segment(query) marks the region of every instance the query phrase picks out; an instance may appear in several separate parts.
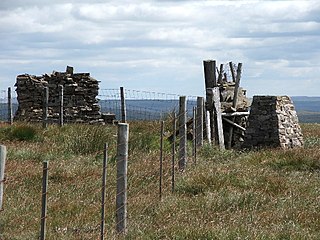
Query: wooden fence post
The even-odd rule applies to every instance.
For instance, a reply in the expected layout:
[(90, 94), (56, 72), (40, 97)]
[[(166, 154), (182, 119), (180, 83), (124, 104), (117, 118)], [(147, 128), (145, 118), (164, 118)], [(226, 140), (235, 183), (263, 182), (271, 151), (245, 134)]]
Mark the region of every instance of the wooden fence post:
[(43, 164), (43, 169), (42, 188), (42, 200), (41, 219), (41, 225), (40, 236), (40, 240), (45, 240), (46, 234), (46, 227), (47, 209), (47, 197), (48, 179), (48, 161), (44, 161)]
[(3, 198), (4, 190), (5, 172), (5, 167), (6, 157), (7, 153), (6, 146), (2, 145), (0, 145), (0, 210), (4, 209), (3, 208)]
[(196, 121), (196, 146), (198, 147), (203, 146), (203, 130), (204, 132), (203, 126), (204, 104), (204, 98), (202, 97), (197, 97), (197, 104)]
[(127, 230), (127, 225), (126, 227), (127, 221), (127, 170), (128, 152), (129, 124), (123, 123), (118, 123), (117, 157), (117, 184), (116, 207), (116, 231), (119, 233), (123, 233), (125, 234)]
[(195, 165), (196, 163), (197, 153), (196, 136), (197, 135), (196, 130), (196, 111), (197, 111), (196, 107), (193, 107), (193, 122), (192, 126), (193, 124), (192, 133), (193, 137), (192, 141), (192, 145), (193, 159)]
[(43, 92), (43, 120), (42, 118), (43, 124), (42, 123), (43, 127), (43, 128), (47, 128), (48, 116), (48, 108), (49, 94), (48, 87), (44, 87)]
[(125, 97), (124, 88), (122, 87), (120, 87), (120, 91), (121, 105), (121, 121), (122, 123), (126, 123), (127, 118), (126, 114), (126, 110)]
[(159, 195), (160, 201), (162, 198), (162, 190), (163, 168), (163, 143), (164, 127), (164, 121), (161, 121), (160, 139), (160, 158), (159, 175)]
[(177, 113), (173, 112), (173, 132), (172, 149), (172, 157), (171, 172), (172, 176), (171, 180), (172, 184), (172, 193), (174, 192), (175, 186), (175, 161), (176, 139), (176, 114)]
[(8, 122), (11, 126), (13, 122), (12, 104), (12, 98), (11, 87), (8, 87)]
[(104, 145), (104, 152), (103, 163), (102, 182), (101, 202), (101, 222), (100, 235), (100, 239), (102, 240), (106, 239), (104, 238), (105, 232), (105, 205), (106, 187), (107, 168), (108, 154), (108, 146), (106, 142)]
[(61, 128), (64, 124), (64, 99), (63, 101), (64, 95), (64, 90), (63, 85), (59, 85), (59, 125)]
[(179, 168), (181, 171), (185, 170), (185, 169), (187, 162), (187, 132), (186, 123), (187, 113), (186, 96), (180, 96), (179, 101), (179, 163), (178, 161)]

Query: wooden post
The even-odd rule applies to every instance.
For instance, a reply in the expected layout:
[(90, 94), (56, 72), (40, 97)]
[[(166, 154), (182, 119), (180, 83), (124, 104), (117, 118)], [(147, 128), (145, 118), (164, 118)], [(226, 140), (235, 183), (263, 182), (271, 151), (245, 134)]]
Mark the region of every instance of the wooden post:
[(46, 236), (46, 227), (47, 209), (47, 197), (48, 179), (48, 161), (44, 161), (43, 164), (43, 169), (42, 188), (42, 200), (41, 219), (41, 225), (40, 236), (40, 240), (44, 240)]
[(220, 92), (219, 87), (214, 87), (216, 88), (208, 89), (207, 90), (207, 94), (211, 96), (212, 96), (212, 102), (214, 110), (214, 129), (216, 130), (215, 133), (215, 143), (220, 146), (218, 147), (221, 149), (225, 149), (224, 142), (223, 128), (222, 121), (221, 109), (220, 96)]
[(11, 126), (13, 122), (12, 106), (12, 98), (11, 87), (8, 87), (8, 122)]
[[(217, 86), (216, 73), (216, 61), (212, 60), (205, 60), (204, 62), (203, 60), (204, 69), (205, 85), (205, 89), (208, 89), (213, 88)], [(208, 110), (210, 114), (210, 127), (211, 135), (212, 139), (215, 135), (213, 133), (215, 132), (214, 125), (215, 127), (213, 110), (212, 106), (210, 106), (211, 101), (212, 103), (212, 99), (209, 99), (210, 95), (206, 94), (207, 111)]]
[(120, 87), (120, 91), (121, 103), (121, 121), (122, 123), (126, 123), (126, 110), (125, 97), (124, 88), (122, 87)]
[(108, 146), (106, 142), (104, 145), (104, 152), (103, 163), (102, 182), (101, 202), (101, 218), (100, 239), (102, 240), (106, 239), (104, 238), (105, 232), (105, 205), (106, 187), (107, 168), (108, 154)]
[(193, 133), (192, 145), (193, 149), (193, 158), (195, 165), (196, 163), (196, 157), (197, 157), (196, 153), (197, 149), (196, 142), (196, 134), (197, 136), (196, 129), (196, 107), (193, 107), (193, 125), (192, 123), (193, 127), (192, 131)]
[(223, 74), (224, 73), (223, 70), (223, 64), (220, 64), (220, 68), (218, 78), (218, 84), (222, 84)]
[(6, 157), (7, 153), (6, 146), (2, 145), (0, 145), (0, 212), (3, 208), (3, 199), (4, 189), (5, 173), (5, 169)]
[[(237, 75), (235, 76), (234, 70), (232, 62), (229, 62), (230, 70), (232, 74), (232, 78), (235, 83), (233, 100), (232, 107), (233, 109), (237, 110), (237, 101), (239, 88), (241, 75), (242, 63), (239, 63), (238, 66), (237, 71)], [(227, 148), (230, 149), (231, 149), (232, 146), (233, 132), (234, 129), (232, 125), (231, 125), (229, 129), (229, 136), (227, 144)], [(235, 121), (235, 117), (232, 117), (232, 120), (230, 121), (234, 122)]]
[(173, 132), (172, 149), (172, 163), (171, 167), (172, 181), (172, 193), (174, 192), (175, 186), (175, 158), (176, 142), (176, 114), (177, 113), (173, 112)]
[(197, 104), (196, 121), (196, 146), (198, 147), (203, 146), (203, 130), (204, 132), (203, 126), (204, 104), (204, 98), (202, 97), (197, 97)]
[(206, 126), (207, 140), (210, 145), (211, 143), (211, 131), (210, 124), (211, 126), (210, 119), (210, 112), (208, 111), (206, 111)]
[(48, 120), (47, 122), (48, 118), (48, 108), (49, 94), (48, 87), (44, 87), (43, 92), (43, 120), (42, 118), (43, 124), (43, 128), (47, 128)]
[(164, 121), (161, 121), (160, 139), (160, 159), (159, 176), (159, 195), (160, 201), (162, 198), (162, 190), (163, 168), (163, 143), (164, 127)]
[(180, 96), (179, 103), (179, 163), (178, 161), (179, 169), (179, 170), (184, 171), (186, 166), (187, 160), (187, 132), (186, 121), (187, 115), (186, 100), (186, 96)]
[(117, 184), (116, 207), (116, 231), (119, 233), (126, 233), (127, 229), (127, 173), (128, 151), (129, 126), (129, 125), (125, 123), (118, 123), (117, 157)]
[(63, 101), (64, 95), (64, 89), (62, 85), (59, 85), (59, 125), (61, 128), (64, 124), (64, 105), (63, 107), (64, 103)]
[(207, 60), (203, 61), (204, 68), (205, 86), (207, 88), (212, 88), (217, 86), (216, 73), (216, 61), (212, 60)]

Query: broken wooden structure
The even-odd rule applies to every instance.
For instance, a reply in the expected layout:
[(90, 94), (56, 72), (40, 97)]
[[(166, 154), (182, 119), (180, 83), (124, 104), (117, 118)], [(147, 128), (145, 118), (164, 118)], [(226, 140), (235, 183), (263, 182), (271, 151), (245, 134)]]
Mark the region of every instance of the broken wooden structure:
[[(246, 90), (240, 87), (240, 83), (242, 68), (242, 63), (240, 63), (236, 66), (230, 61), (228, 65), (220, 64), (219, 69), (217, 67), (216, 60), (203, 60), (206, 94), (206, 109), (210, 123), (207, 131), (207, 135), (211, 136), (211, 140), (218, 145), (220, 149), (229, 148), (240, 148), (244, 138), (249, 111), (250, 102), (246, 95)], [(229, 78), (227, 72), (230, 72)]]

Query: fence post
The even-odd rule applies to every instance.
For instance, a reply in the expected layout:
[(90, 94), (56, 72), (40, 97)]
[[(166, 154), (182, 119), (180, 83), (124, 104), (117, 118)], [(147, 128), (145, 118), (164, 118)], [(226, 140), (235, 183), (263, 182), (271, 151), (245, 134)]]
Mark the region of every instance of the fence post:
[(63, 100), (64, 96), (64, 89), (63, 85), (59, 85), (59, 125), (61, 128), (64, 124), (64, 106), (63, 108), (64, 102)]
[(43, 92), (43, 117), (42, 122), (43, 120), (43, 128), (47, 128), (48, 112), (48, 108), (49, 94), (48, 87), (44, 87)]
[(126, 225), (127, 221), (127, 170), (128, 152), (129, 124), (123, 123), (118, 124), (117, 157), (117, 184), (116, 207), (116, 231), (119, 233), (126, 233), (127, 229)]
[(11, 126), (13, 122), (12, 106), (12, 98), (11, 87), (8, 87), (8, 122)]
[(0, 145), (0, 210), (4, 209), (3, 208), (3, 200), (4, 186), (5, 176), (4, 178), (5, 172), (5, 165), (7, 152), (6, 150), (6, 146), (2, 145)]
[(203, 146), (203, 123), (204, 103), (204, 98), (202, 97), (197, 97), (197, 104), (196, 121), (196, 146), (198, 147)]
[(176, 114), (177, 113), (173, 112), (173, 132), (172, 149), (172, 163), (171, 167), (172, 181), (172, 193), (174, 192), (175, 186), (175, 158), (176, 142)]
[(193, 137), (192, 141), (193, 151), (192, 149), (193, 153), (193, 158), (195, 165), (196, 163), (197, 154), (196, 137), (197, 133), (196, 132), (196, 111), (197, 111), (196, 107), (193, 107), (193, 122), (192, 126), (193, 124), (192, 132)]
[(42, 200), (41, 219), (41, 225), (40, 236), (40, 240), (45, 240), (46, 234), (46, 227), (47, 201), (47, 197), (48, 179), (48, 161), (44, 161), (43, 164), (43, 169), (42, 188)]
[(160, 201), (162, 198), (162, 183), (163, 179), (162, 181), (163, 175), (163, 143), (164, 127), (164, 121), (161, 121), (160, 139), (160, 159), (159, 176), (159, 195)]
[(100, 239), (103, 240), (104, 240), (105, 230), (105, 204), (106, 186), (107, 169), (108, 151), (107, 153), (108, 147), (107, 143), (105, 143), (104, 146), (104, 150), (103, 165), (102, 182), (102, 186), (101, 205), (101, 224)]
[(120, 91), (121, 103), (121, 121), (122, 123), (126, 123), (126, 108), (125, 99), (124, 88), (122, 87), (120, 87)]
[(179, 103), (179, 163), (178, 161), (179, 168), (182, 172), (185, 169), (187, 161), (187, 137), (186, 118), (187, 113), (186, 102), (186, 96), (180, 96)]

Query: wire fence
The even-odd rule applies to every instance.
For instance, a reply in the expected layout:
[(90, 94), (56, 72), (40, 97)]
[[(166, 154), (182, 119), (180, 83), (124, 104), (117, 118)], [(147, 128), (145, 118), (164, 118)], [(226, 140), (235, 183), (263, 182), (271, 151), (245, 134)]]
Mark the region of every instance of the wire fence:
[[(179, 95), (169, 98), (164, 93), (163, 98), (150, 96), (145, 92), (135, 91), (126, 91), (126, 100), (128, 101), (143, 97), (145, 101), (176, 101), (172, 107), (165, 106), (163, 112), (173, 113), (167, 115), (162, 125), (160, 121), (153, 120), (157, 115), (150, 114), (152, 121), (145, 121), (141, 126), (148, 129), (150, 133), (142, 135), (139, 127), (133, 127), (130, 131), (127, 149), (128, 153), (127, 170), (125, 190), (117, 189), (118, 183), (124, 176), (117, 175), (119, 164), (123, 163), (124, 159), (119, 159), (118, 149), (125, 147), (116, 139), (119, 137), (118, 126), (112, 125), (101, 131), (110, 130), (110, 136), (108, 140), (108, 164), (104, 168), (101, 163), (104, 152), (103, 147), (89, 154), (95, 161), (89, 168), (83, 169), (76, 162), (70, 163), (59, 163), (53, 160), (47, 168), (49, 177), (48, 187), (47, 210), (46, 214), (40, 218), (40, 200), (43, 195), (33, 196), (31, 202), (23, 201), (19, 215), (7, 216), (5, 226), (2, 230), (2, 237), (6, 238), (6, 231), (18, 220), (25, 223), (28, 218), (39, 222), (39, 230), (28, 224), (18, 226), (20, 227), (16, 231), (19, 236), (27, 238), (38, 238), (41, 220), (47, 220), (46, 235), (48, 239), (73, 239), (77, 238), (90, 239), (106, 239), (119, 237), (119, 231), (116, 227), (125, 221), (123, 233), (129, 232), (134, 235), (147, 230), (153, 222), (149, 221), (153, 211), (163, 199), (175, 193), (176, 182), (187, 168), (196, 163), (195, 138), (194, 114), (196, 110), (197, 100), (194, 96), (185, 98), (185, 109), (181, 108), (179, 103), (181, 99)], [(17, 183), (22, 176), (11, 176), (9, 171), (7, 174), (6, 191), (15, 192), (17, 188)], [(104, 201), (101, 195), (103, 187), (101, 183), (103, 169), (107, 172)], [(25, 173), (33, 179), (37, 174), (41, 176), (41, 166)], [(126, 205), (116, 205), (115, 197), (126, 194)], [(103, 234), (101, 228), (101, 217), (102, 211), (101, 207), (105, 208), (104, 229)], [(144, 107), (143, 111), (160, 109), (155, 102), (148, 107)], [(80, 152), (84, 149), (79, 140), (75, 140), (78, 147), (74, 150)], [(15, 204), (5, 202), (4, 210), (14, 208)], [(116, 218), (117, 211), (124, 209), (122, 218)], [(106, 92), (101, 91), (101, 96), (107, 96)], [(79, 135), (84, 134), (85, 130), (79, 130)], [(72, 165), (66, 171), (65, 164)], [(107, 91), (117, 94), (118, 90)], [(21, 189), (21, 194), (29, 194)], [(139, 121), (135, 121), (131, 124), (139, 124)], [(79, 161), (88, 161), (84, 159), (80, 157)], [(155, 131), (159, 136), (154, 136)], [(130, 96), (131, 92), (136, 94)]]
[[(175, 94), (154, 92), (152, 91), (145, 91), (125, 89), (125, 102), (127, 121), (143, 121), (162, 120), (166, 118), (173, 112), (177, 112), (179, 107), (179, 97), (182, 95)], [(120, 89), (101, 89), (97, 97), (101, 114), (105, 113), (114, 114), (116, 120), (121, 120), (121, 102)], [(8, 90), (0, 90), (0, 121), (8, 121), (8, 101), (9, 103), (8, 94)], [(193, 107), (196, 107), (196, 100), (197, 96), (187, 96), (187, 102), (188, 116), (191, 117)], [(11, 94), (12, 108), (12, 115), (14, 116), (18, 108), (18, 104), (16, 92), (12, 90)], [(52, 115), (52, 121), (58, 122), (58, 112)], [(66, 116), (65, 116), (64, 122), (74, 122)], [(38, 110), (42, 112), (42, 109)]]

